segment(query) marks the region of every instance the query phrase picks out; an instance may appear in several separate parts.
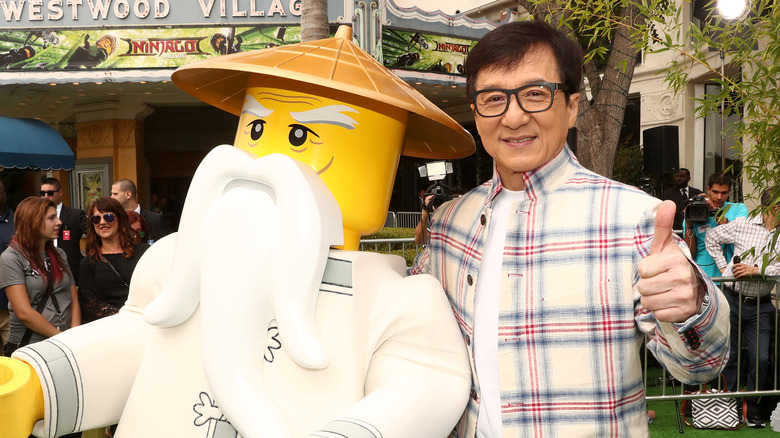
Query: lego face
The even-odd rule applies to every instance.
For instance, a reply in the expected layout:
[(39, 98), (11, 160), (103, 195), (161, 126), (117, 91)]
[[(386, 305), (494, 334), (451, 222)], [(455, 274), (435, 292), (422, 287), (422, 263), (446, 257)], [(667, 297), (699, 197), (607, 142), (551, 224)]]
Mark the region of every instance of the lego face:
[(258, 156), (280, 153), (307, 164), (320, 176), (333, 193), (341, 207), (345, 231), (345, 247), (350, 248), (361, 235), (372, 233), (382, 227), (385, 220), (399, 157), (404, 138), (407, 113), (402, 109), (386, 107), (380, 113), (355, 104), (321, 96), (272, 87), (254, 87), (249, 83), (234, 146)]

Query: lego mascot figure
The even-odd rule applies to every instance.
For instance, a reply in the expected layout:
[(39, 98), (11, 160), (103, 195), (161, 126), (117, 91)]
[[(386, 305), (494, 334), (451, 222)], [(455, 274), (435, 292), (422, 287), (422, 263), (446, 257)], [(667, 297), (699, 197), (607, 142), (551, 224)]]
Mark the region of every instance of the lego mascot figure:
[(213, 58), (185, 66), (173, 73), (173, 81), (190, 94), (241, 117), (234, 146), (219, 146), (207, 155), (195, 173), (178, 232), (155, 243), (140, 260), (131, 282), (129, 299), (119, 313), (20, 349), (0, 362), (0, 437), (53, 436), (118, 423), (117, 437), (260, 437), (445, 438), (463, 412), (470, 391), (470, 368), (463, 341), (441, 285), (431, 276), (405, 276), (405, 263), (400, 257), (357, 251), (360, 236), (376, 231), (384, 223), (399, 155), (446, 159), (465, 156), (474, 151), (473, 139), (457, 123), (353, 44), (350, 27), (341, 27), (335, 38)]

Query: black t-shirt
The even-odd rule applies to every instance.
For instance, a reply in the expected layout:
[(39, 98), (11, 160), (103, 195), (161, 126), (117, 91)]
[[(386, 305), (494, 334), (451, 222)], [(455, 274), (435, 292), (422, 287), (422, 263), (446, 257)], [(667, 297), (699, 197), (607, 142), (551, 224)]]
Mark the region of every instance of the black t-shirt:
[[(79, 297), (83, 312), (86, 316), (85, 321), (103, 317), (117, 312), (124, 304), (128, 297), (130, 281), (138, 260), (150, 246), (144, 243), (139, 243), (133, 247), (133, 255), (127, 259), (121, 253), (113, 254), (102, 254), (107, 262), (92, 260), (90, 256), (82, 259), (80, 266), (80, 274), (78, 287)], [(109, 262), (116, 271), (112, 270)]]

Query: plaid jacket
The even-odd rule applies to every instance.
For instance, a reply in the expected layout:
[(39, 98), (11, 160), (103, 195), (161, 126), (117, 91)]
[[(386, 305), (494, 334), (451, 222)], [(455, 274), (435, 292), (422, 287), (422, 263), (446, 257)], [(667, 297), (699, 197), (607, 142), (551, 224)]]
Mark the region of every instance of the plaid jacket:
[[(526, 200), (511, 205), (500, 282), (499, 330), (497, 334), (503, 437), (620, 437), (648, 435), (640, 354), (643, 332), (649, 336), (648, 347), (676, 378), (689, 383), (706, 382), (718, 375), (728, 358), (729, 309), (724, 297), (707, 278), (708, 293), (700, 312), (682, 324), (659, 323), (641, 304), (637, 288), (639, 260), (648, 255), (659, 201), (639, 190), (592, 173), (578, 164), (567, 147), (555, 158), (535, 171), (524, 175)], [(409, 272), (432, 274), (441, 281), (455, 313), (475, 371), (472, 345), (475, 289), (490, 220), (492, 200), (502, 188), (497, 173), (492, 180), (438, 209), (432, 218), (429, 244)], [(474, 373), (471, 399), (454, 435), (463, 438), (474, 438), (480, 398), (479, 378)]]

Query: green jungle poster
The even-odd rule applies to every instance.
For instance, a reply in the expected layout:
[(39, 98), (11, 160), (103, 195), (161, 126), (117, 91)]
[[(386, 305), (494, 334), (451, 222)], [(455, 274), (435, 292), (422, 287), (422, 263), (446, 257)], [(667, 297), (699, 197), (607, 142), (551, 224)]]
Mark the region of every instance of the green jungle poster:
[(399, 30), (385, 27), (382, 33), (382, 48), (384, 65), (389, 68), (422, 71), (428, 71), (458, 75), (464, 75), (463, 65), (468, 54), (477, 41), (475, 40), (419, 33), (419, 32)]
[(0, 32), (0, 70), (47, 71), (97, 69), (173, 68), (208, 57), (300, 42), (300, 27), (269, 26), (264, 27), (204, 28), (167, 28), (48, 30)]

